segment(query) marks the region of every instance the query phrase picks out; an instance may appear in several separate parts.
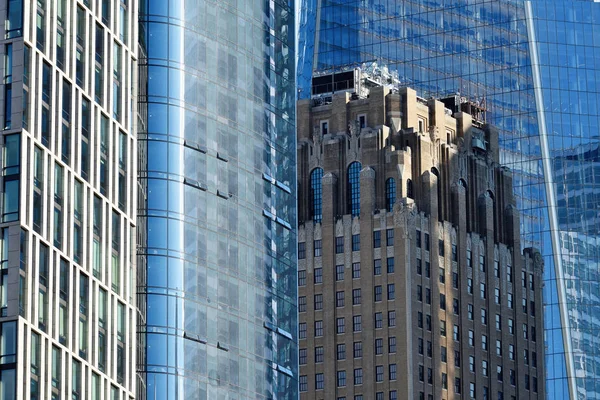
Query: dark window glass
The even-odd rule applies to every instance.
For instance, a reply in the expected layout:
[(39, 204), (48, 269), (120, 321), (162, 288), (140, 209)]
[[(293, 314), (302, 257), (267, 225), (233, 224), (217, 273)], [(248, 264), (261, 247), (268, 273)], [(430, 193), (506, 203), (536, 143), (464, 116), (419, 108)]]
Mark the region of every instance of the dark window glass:
[(340, 281), (344, 280), (344, 265), (336, 265), (336, 281)]
[(316, 168), (311, 172), (310, 179), (311, 188), (312, 208), (312, 217), (315, 222), (322, 222), (322, 186), (323, 168)]
[(298, 259), (305, 259), (306, 257), (306, 243), (304, 242), (300, 242), (302, 243), (298, 243)]
[(381, 259), (377, 259), (375, 260), (374, 261), (374, 275), (381, 275)]
[(342, 236), (335, 238), (335, 248), (336, 254), (340, 254), (344, 252), (344, 237)]
[(387, 273), (393, 273), (395, 270), (395, 264), (394, 259), (393, 257), (389, 257), (388, 259), (387, 257)]
[(393, 246), (394, 244), (394, 230), (393, 228), (391, 229), (386, 229), (386, 245), (389, 246)]
[(359, 251), (360, 249), (360, 235), (358, 234), (354, 234), (356, 235), (352, 235), (352, 251)]
[(381, 246), (381, 231), (378, 230), (373, 232), (373, 247), (376, 248), (380, 248)]
[(322, 241), (320, 240), (314, 240), (314, 257), (320, 257), (322, 253)]
[(314, 282), (315, 284), (320, 283), (322, 283), (322, 268), (315, 268), (314, 271)]
[(306, 270), (302, 270), (298, 271), (298, 286), (305, 286), (306, 284)]
[(353, 263), (352, 266), (352, 278), (355, 279), (361, 278), (360, 277), (360, 263)]
[(348, 208), (352, 216), (358, 216), (360, 213), (360, 171), (362, 168), (361, 163), (357, 162), (353, 162), (348, 168)]
[(394, 178), (390, 178), (386, 180), (386, 208), (388, 212), (389, 212), (393, 211), (393, 207), (396, 201), (396, 183)]

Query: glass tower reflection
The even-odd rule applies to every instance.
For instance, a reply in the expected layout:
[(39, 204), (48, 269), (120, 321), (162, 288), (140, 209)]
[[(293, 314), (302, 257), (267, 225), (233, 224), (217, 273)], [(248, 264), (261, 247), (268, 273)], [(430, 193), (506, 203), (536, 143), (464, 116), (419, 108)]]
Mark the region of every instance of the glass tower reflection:
[(596, 318), (600, 304), (598, 294), (598, 233), (600, 201), (598, 162), (600, 79), (600, 4), (588, 1), (389, 0), (303, 0), (302, 26), (308, 31), (300, 34), (300, 54), (298, 73), (299, 97), (310, 97), (310, 76), (313, 69), (329, 69), (374, 60), (397, 71), (402, 82), (418, 90), (422, 96), (446, 96), (458, 92), (486, 106), (491, 123), (500, 128), (503, 163), (514, 171), (515, 194), (522, 214), (521, 227), (523, 247), (534, 246), (541, 250), (545, 263), (545, 322), (547, 393), (552, 398), (600, 398), (600, 351), (596, 344), (600, 339), (600, 323)]
[(140, 153), (148, 155), (140, 167), (140, 186), (146, 189), (146, 201), (140, 212), (148, 242), (139, 249), (147, 262), (146, 283), (138, 289), (146, 298), (146, 325), (139, 334), (146, 346), (145, 363), (139, 366), (145, 381), (147, 399), (293, 399), (297, 397), (296, 220), (294, 2), (252, 1), (145, 0), (140, 3), (140, 38), (147, 53), (140, 58), (140, 75), (147, 75), (147, 85), (140, 92), (140, 110), (148, 115), (140, 132)]

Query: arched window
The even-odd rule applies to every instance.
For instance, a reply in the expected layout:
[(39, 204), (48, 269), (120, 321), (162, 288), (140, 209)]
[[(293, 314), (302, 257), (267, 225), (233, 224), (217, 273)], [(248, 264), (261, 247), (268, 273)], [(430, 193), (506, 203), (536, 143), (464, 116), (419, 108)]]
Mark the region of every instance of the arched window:
[(412, 199), (414, 198), (413, 189), (413, 184), (411, 180), (409, 179), (407, 179), (407, 184), (406, 182), (407, 188), (407, 197)]
[(323, 168), (315, 168), (311, 173), (310, 177), (310, 181), (312, 204), (312, 214), (314, 222), (322, 222), (322, 186)]
[(357, 162), (352, 162), (348, 168), (348, 181), (347, 190), (348, 208), (352, 216), (358, 216), (360, 213), (360, 171), (362, 168), (361, 163)]
[(391, 212), (396, 201), (396, 183), (394, 178), (388, 178), (386, 181), (386, 208), (388, 212)]

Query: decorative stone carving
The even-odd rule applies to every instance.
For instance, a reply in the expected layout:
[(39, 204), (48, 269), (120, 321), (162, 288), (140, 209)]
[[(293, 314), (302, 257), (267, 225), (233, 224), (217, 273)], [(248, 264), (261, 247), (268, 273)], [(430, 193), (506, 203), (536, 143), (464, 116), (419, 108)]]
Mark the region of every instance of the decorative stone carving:
[(394, 212), (393, 216), (394, 222), (394, 226), (404, 228), (403, 238), (407, 238), (411, 236), (413, 230), (408, 228), (415, 224), (415, 222), (417, 215), (417, 211), (416, 206), (413, 202), (407, 203), (403, 201), (398, 201), (394, 206)]

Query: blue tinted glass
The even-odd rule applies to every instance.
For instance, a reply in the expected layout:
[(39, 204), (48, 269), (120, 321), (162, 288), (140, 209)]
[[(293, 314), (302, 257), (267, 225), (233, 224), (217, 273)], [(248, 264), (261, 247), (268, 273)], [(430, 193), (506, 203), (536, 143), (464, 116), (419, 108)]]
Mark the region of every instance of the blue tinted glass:
[(312, 196), (313, 218), (314, 222), (321, 222), (322, 218), (322, 186), (323, 168), (315, 168), (311, 173), (311, 186)]
[(348, 208), (352, 216), (358, 216), (360, 213), (360, 171), (362, 168), (361, 163), (357, 162), (352, 162), (348, 168)]
[(396, 183), (394, 178), (388, 178), (386, 182), (386, 208), (388, 212), (391, 212), (396, 201)]

